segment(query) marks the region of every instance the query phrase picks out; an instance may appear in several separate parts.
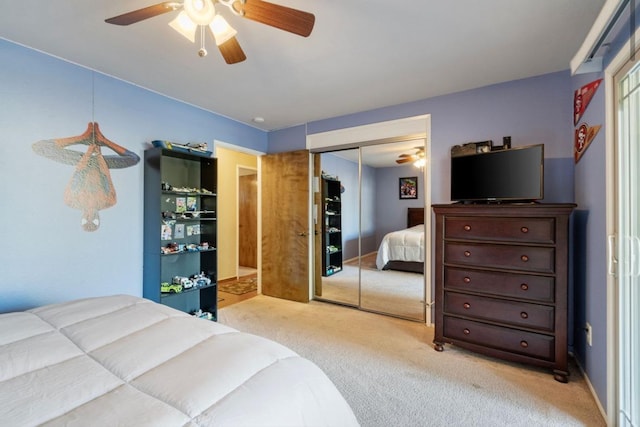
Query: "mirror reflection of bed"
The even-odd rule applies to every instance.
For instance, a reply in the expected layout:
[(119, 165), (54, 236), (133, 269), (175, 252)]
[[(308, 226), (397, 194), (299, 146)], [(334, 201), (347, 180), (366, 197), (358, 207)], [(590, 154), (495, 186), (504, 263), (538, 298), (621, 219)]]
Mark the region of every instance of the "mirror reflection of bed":
[[(342, 269), (337, 273), (322, 277), (320, 287), (316, 287), (316, 299), (347, 305), (366, 310), (423, 322), (425, 318), (424, 294), (425, 286), (424, 271), (424, 207), (404, 207), (424, 204), (422, 200), (398, 200), (398, 177), (422, 174), (414, 165), (381, 167), (367, 166), (367, 157), (382, 147), (368, 146), (339, 152), (321, 153), (322, 170), (339, 178), (345, 189), (341, 196), (342, 214), (342, 246), (343, 258)], [(391, 211), (391, 203), (396, 211), (402, 211), (401, 218), (392, 213), (396, 224), (391, 224), (383, 210)], [(416, 141), (411, 141), (411, 147), (416, 146)], [(358, 158), (362, 163), (358, 169)]]

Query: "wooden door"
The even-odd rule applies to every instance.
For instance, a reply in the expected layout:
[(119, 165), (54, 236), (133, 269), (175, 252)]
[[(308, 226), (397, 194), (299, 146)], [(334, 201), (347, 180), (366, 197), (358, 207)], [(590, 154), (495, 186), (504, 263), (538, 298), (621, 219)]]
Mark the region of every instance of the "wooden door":
[(239, 209), (238, 215), (239, 253), (238, 266), (257, 268), (257, 174), (239, 176), (239, 189), (238, 193)]
[(322, 296), (322, 258), (324, 255), (322, 244), (322, 234), (324, 231), (324, 225), (322, 221), (322, 214), (324, 201), (322, 196), (321, 175), (321, 158), (320, 154), (313, 154), (314, 186), (314, 192), (313, 196), (314, 204), (314, 212), (315, 220), (313, 224), (314, 230), (314, 296)]
[(304, 150), (266, 155), (261, 157), (262, 177), (262, 294), (295, 301), (306, 302), (310, 301), (309, 279), (309, 152)]

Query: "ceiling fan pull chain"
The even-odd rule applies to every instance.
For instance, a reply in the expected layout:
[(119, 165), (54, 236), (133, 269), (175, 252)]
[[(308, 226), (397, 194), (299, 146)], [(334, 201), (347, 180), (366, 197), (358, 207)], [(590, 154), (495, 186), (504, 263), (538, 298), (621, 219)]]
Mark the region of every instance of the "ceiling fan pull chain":
[(201, 46), (198, 52), (198, 56), (200, 57), (204, 57), (207, 55), (207, 51), (205, 48), (205, 26), (201, 25), (199, 26), (200, 32), (200, 36)]

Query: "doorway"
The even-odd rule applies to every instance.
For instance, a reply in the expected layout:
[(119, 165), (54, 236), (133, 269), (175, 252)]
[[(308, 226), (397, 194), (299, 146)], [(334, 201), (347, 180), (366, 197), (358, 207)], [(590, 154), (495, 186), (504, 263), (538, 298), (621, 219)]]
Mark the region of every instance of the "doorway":
[(259, 208), (260, 196), (258, 191), (260, 178), (259, 168), (260, 164), (260, 157), (263, 153), (221, 142), (214, 141), (214, 155), (218, 160), (218, 182), (223, 184), (218, 185), (217, 193), (219, 202), (217, 215), (218, 221), (218, 281), (219, 309), (259, 294), (260, 284), (258, 272), (260, 261)]

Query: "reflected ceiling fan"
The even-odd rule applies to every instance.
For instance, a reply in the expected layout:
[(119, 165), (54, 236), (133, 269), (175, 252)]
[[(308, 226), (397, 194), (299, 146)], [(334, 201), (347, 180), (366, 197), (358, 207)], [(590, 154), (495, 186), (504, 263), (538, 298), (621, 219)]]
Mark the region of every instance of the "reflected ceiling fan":
[(125, 26), (166, 13), (180, 10), (179, 14), (168, 25), (195, 44), (196, 33), (199, 29), (201, 46), (197, 54), (202, 57), (208, 55), (204, 45), (207, 26), (211, 30), (219, 50), (228, 65), (244, 61), (246, 57), (236, 38), (237, 31), (230, 26), (223, 16), (216, 11), (215, 5), (222, 5), (228, 8), (235, 15), (305, 37), (309, 36), (315, 23), (315, 16), (310, 13), (260, 0), (184, 0), (180, 1), (168, 1), (125, 13), (105, 20), (106, 23)]
[(400, 154), (396, 160), (396, 163), (400, 164), (412, 162), (418, 167), (424, 166), (425, 160), (425, 152), (423, 147), (415, 147), (416, 150), (415, 153), (404, 153)]

